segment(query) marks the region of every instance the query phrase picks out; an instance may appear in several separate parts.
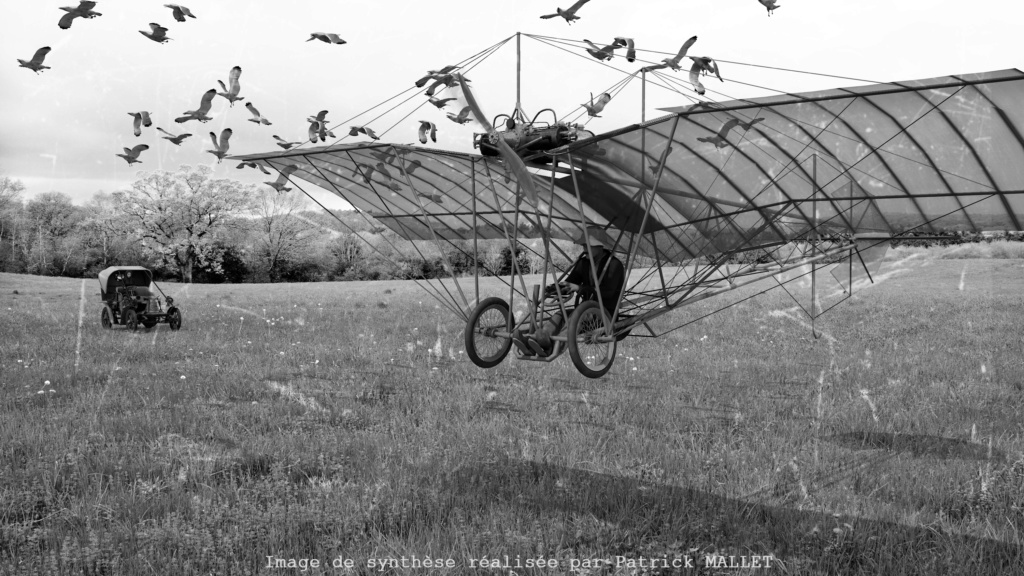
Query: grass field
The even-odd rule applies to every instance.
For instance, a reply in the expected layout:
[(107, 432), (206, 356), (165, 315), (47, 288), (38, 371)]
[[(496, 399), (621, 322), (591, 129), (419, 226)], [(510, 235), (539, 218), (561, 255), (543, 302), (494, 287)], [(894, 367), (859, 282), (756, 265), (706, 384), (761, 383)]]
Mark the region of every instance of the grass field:
[[(0, 275), (0, 574), (565, 574), (1016, 574), (1024, 561), (1024, 260), (934, 260), (914, 251), (884, 264), (879, 281), (818, 321), (824, 337), (816, 341), (789, 297), (778, 289), (656, 339), (628, 338), (608, 376), (592, 381), (577, 374), (567, 355), (548, 365), (509, 359), (493, 370), (480, 370), (464, 358), (461, 322), (410, 282), (283, 285), (161, 285), (184, 310), (181, 331), (101, 329), (97, 281)], [(665, 328), (705, 314), (713, 301), (669, 316)], [(455, 568), (403, 567), (410, 566), (451, 558)], [(507, 557), (507, 567), (481, 567), (480, 559)], [(529, 568), (536, 557), (556, 563), (558, 568)]]

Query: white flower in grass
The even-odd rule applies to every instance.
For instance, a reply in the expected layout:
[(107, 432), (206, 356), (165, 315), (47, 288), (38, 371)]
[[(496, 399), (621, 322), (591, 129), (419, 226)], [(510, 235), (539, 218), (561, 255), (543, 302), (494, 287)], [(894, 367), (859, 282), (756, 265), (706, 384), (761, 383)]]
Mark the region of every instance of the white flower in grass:
[(186, 378), (186, 376), (185, 375), (181, 375), (180, 378), (181, 380), (185, 380)]
[(54, 393), (57, 391), (54, 389), (50, 389), (49, 391), (50, 393)]
[(50, 381), (48, 380), (47, 380), (43, 383), (46, 385), (50, 385)]
[(46, 392), (42, 390), (40, 390), (36, 393), (39, 394), (43, 394)]

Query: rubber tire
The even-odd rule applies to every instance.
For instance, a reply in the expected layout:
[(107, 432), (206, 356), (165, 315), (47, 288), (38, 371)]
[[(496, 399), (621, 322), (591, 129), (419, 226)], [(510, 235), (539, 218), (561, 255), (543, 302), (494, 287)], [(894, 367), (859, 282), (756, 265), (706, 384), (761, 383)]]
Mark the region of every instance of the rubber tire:
[(482, 368), (491, 368), (501, 363), (511, 349), (512, 339), (507, 337), (496, 353), (486, 357), (479, 356), (476, 348), (477, 338), (485, 337), (477, 332), (477, 326), (485, 312), (496, 308), (505, 320), (505, 326), (509, 326), (510, 310), (506, 301), (499, 297), (489, 297), (480, 302), (468, 319), (464, 332), (465, 347), (467, 355), (474, 364)]
[(567, 331), (568, 350), (573, 363), (579, 372), (588, 378), (599, 378), (606, 374), (614, 362), (617, 340), (611, 341), (605, 345), (609, 348), (605, 354), (608, 359), (607, 363), (596, 369), (590, 367), (584, 359), (584, 355), (580, 349), (580, 329), (586, 330), (589, 323), (594, 321), (595, 317), (599, 317), (603, 323), (602, 327), (610, 322), (609, 316), (600, 307), (598, 303), (592, 300), (587, 300), (578, 305), (569, 319)]
[(182, 317), (179, 309), (175, 307), (168, 308), (167, 317), (167, 322), (171, 330), (177, 330), (181, 328)]
[(138, 329), (139, 321), (137, 312), (133, 309), (128, 309), (124, 314), (124, 323), (126, 327), (130, 330), (134, 331)]
[(101, 326), (105, 329), (112, 329), (113, 323), (113, 313), (109, 307), (105, 305), (101, 311)]

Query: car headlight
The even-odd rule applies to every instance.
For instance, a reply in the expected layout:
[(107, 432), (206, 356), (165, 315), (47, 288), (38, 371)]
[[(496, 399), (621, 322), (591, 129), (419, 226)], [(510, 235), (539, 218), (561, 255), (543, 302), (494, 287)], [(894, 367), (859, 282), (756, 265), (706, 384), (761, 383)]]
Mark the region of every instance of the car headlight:
[(169, 296), (166, 299), (167, 305), (169, 306), (173, 304), (173, 298)]

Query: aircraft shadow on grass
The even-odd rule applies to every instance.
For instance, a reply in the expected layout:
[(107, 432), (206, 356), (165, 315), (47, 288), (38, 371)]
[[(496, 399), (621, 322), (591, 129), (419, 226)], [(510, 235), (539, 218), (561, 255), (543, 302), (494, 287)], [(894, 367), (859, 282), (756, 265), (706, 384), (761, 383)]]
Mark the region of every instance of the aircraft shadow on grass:
[[(528, 510), (552, 523), (565, 523), (564, 536), (559, 534), (545, 552), (551, 558), (556, 550), (611, 549), (607, 555), (662, 557), (688, 553), (699, 567), (706, 554), (761, 556), (772, 554), (784, 564), (788, 573), (876, 573), (880, 562), (899, 573), (1009, 573), (1024, 564), (1024, 550), (1014, 544), (945, 531), (936, 525), (912, 526), (759, 503), (764, 497), (730, 498), (689, 487), (681, 487), (548, 464), (502, 457), (499, 461), (456, 469), (446, 478), (443, 493), (451, 493), (463, 510)], [(597, 525), (588, 535), (572, 527), (575, 523)], [(862, 461), (830, 476), (842, 476), (861, 465)], [(835, 477), (821, 479), (828, 483), (838, 481)], [(895, 551), (901, 551), (897, 558), (889, 560)], [(883, 453), (873, 459), (890, 458)]]

